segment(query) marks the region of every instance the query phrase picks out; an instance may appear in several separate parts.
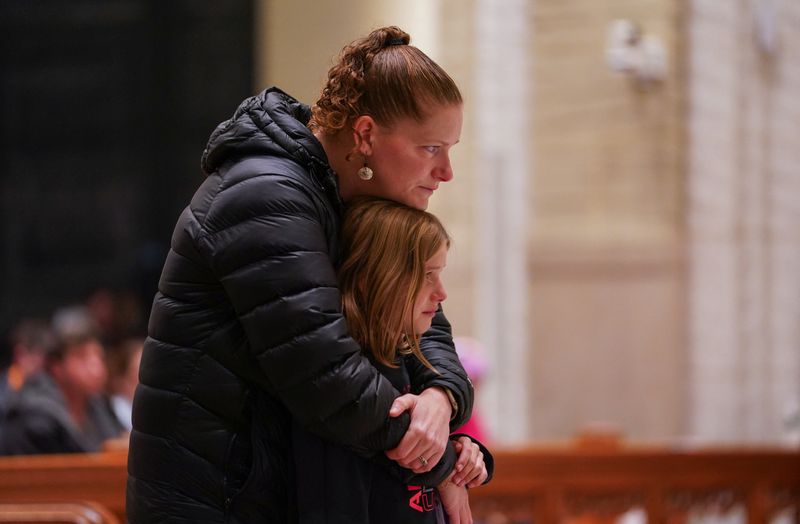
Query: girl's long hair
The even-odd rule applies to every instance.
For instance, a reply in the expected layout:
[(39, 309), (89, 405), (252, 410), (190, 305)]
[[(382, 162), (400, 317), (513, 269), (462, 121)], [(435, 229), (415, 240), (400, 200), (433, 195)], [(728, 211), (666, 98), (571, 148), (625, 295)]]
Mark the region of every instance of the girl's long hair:
[(398, 350), (407, 343), (411, 352), (427, 367), (434, 369), (420, 351), (418, 334), (409, 331), (414, 328), (405, 323), (411, 317), (415, 300), (425, 280), (425, 263), (443, 246), (450, 247), (450, 238), (439, 220), (432, 214), (391, 201), (368, 197), (360, 197), (352, 200), (346, 212), (343, 229), (343, 259), (338, 272), (342, 297), (343, 310), (351, 336), (366, 350), (370, 351), (376, 361), (386, 366), (395, 367)]

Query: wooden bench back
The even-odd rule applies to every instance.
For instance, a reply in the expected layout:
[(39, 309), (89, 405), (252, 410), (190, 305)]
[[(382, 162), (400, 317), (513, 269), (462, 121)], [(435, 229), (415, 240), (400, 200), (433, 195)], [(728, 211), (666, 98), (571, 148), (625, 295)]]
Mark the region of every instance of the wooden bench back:
[(767, 523), (782, 510), (795, 513), (795, 522), (800, 523), (800, 450), (739, 448), (686, 450), (624, 446), (603, 448), (564, 446), (540, 446), (495, 452), (495, 478), (489, 485), (473, 490), (470, 495), (474, 515), (482, 516), (503, 515), (501, 522), (508, 524), (518, 523), (613, 522), (621, 515), (629, 511), (639, 510), (649, 523), (686, 523), (691, 513), (705, 511), (721, 514), (734, 508), (744, 512), (749, 524)]
[[(647, 523), (685, 523), (690, 513), (699, 508), (723, 511), (733, 507), (743, 508), (749, 524), (766, 523), (781, 510), (795, 512), (795, 522), (800, 522), (800, 450), (743, 448), (690, 450), (621, 446), (538, 445), (524, 448), (495, 450), (495, 479), (488, 485), (472, 490), (470, 496), (474, 515), (483, 522), (501, 522), (505, 524), (612, 522), (623, 512), (638, 508), (647, 515)], [(124, 522), (126, 470), (126, 454), (121, 451), (94, 454), (11, 457), (0, 457), (0, 503), (95, 501)]]
[(127, 476), (127, 454), (123, 452), (107, 452), (103, 453), (63, 455), (51, 455), (0, 457), (0, 503), (18, 503), (41, 502), (51, 503), (85, 501), (92, 501), (106, 508), (122, 522), (124, 522), (125, 504), (125, 492)]
[(32, 502), (28, 503), (0, 503), (0, 523), (5, 524), (119, 524), (120, 520), (99, 504), (88, 502), (62, 503), (45, 503)]

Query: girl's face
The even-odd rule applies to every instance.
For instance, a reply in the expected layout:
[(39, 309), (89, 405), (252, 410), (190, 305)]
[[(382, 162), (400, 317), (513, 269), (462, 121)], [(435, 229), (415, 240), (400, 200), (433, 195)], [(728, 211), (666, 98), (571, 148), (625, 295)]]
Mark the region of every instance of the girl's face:
[(439, 249), (425, 264), (425, 277), (421, 288), (415, 299), (412, 312), (410, 323), (414, 334), (421, 335), (429, 329), (433, 318), (439, 306), (447, 297), (446, 291), (440, 275), (446, 266), (447, 252), (447, 245), (442, 245)]
[(364, 191), (371, 195), (396, 201), (418, 209), (426, 209), (430, 197), (442, 181), (446, 182), (454, 178), (449, 155), (449, 149), (460, 140), (463, 115), (463, 108), (460, 104), (438, 107), (425, 122), (420, 123), (410, 118), (400, 120), (389, 128), (378, 127), (369, 163), (375, 174), (374, 178), (362, 186)]

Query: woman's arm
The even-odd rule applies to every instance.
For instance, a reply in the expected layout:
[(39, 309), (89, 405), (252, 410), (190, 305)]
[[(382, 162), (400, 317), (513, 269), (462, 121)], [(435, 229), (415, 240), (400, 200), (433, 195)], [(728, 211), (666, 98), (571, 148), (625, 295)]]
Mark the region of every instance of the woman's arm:
[(452, 329), (440, 306), (432, 322), (431, 328), (421, 337), (420, 348), (427, 360), (433, 365), (437, 372), (431, 370), (418, 361), (414, 362), (409, 369), (412, 385), (412, 392), (419, 393), (429, 388), (437, 386), (452, 395), (453, 407), (449, 428), (453, 430), (463, 425), (470, 417), (472, 410), (474, 398), (473, 386), (456, 353), (452, 337)]
[[(420, 349), (437, 371), (432, 370), (415, 358), (405, 359), (413, 391), (419, 395), (405, 395), (394, 402), (390, 414), (394, 417), (407, 410), (412, 414), (412, 421), (404, 437), (396, 448), (389, 451), (388, 456), (404, 467), (419, 473), (428, 470), (418, 460), (419, 456), (431, 457), (437, 461), (444, 449), (444, 445), (450, 432), (467, 421), (471, 413), (474, 393), (472, 385), (455, 351), (451, 334), (451, 328), (440, 307), (435, 316), (431, 327), (421, 338)], [(424, 441), (433, 443), (423, 447)]]
[[(396, 463), (376, 457), (372, 460), (382, 461), (387, 468), (407, 485), (421, 485), (437, 487), (444, 509), (451, 523), (471, 523), (472, 519), (467, 489), (487, 483), (493, 475), (493, 459), (490, 453), (482, 444), (466, 435), (453, 435), (443, 459), (431, 472), (421, 475), (415, 474), (410, 470), (399, 467)], [(454, 455), (458, 455), (457, 461), (453, 461)]]
[(308, 430), (326, 439), (346, 446), (362, 455), (371, 455), (397, 445), (409, 425), (409, 415), (391, 419), (388, 415), (391, 404), (399, 394), (362, 354), (360, 346), (348, 335), (346, 323), (342, 315), (338, 282), (330, 257), (329, 242), (322, 224), (321, 205), (312, 187), (307, 187), (299, 176), (265, 173), (258, 175), (228, 172), (206, 214), (187, 227), (197, 227), (198, 245), (218, 279), (246, 336), (248, 359), (238, 359), (235, 355), (222, 356), (229, 361), (251, 361), (250, 369), (239, 369), (255, 386), (280, 399), (294, 417)]
[(455, 470), (458, 455), (453, 441), (448, 441), (441, 459), (434, 465), (429, 466), (429, 471), (418, 473), (408, 468), (403, 467), (393, 460), (384, 455), (376, 455), (371, 459), (378, 464), (388, 469), (390, 474), (397, 478), (407, 485), (418, 485), (434, 487), (445, 481)]
[(384, 459), (376, 455), (373, 460), (390, 468), (392, 474), (407, 484), (414, 485), (437, 486), (450, 479), (456, 486), (465, 486), (471, 488), (486, 484), (492, 479), (494, 467), (493, 457), (489, 450), (481, 443), (468, 435), (453, 434), (448, 442), (443, 458), (429, 472), (421, 474), (400, 466), (394, 461)]

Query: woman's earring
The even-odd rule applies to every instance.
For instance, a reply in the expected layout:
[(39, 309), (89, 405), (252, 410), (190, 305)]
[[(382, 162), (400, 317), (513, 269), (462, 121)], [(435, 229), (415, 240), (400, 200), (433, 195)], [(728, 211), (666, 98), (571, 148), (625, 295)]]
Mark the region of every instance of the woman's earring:
[(367, 181), (372, 179), (374, 175), (373, 170), (367, 166), (366, 160), (363, 167), (358, 170), (357, 174), (360, 179)]

